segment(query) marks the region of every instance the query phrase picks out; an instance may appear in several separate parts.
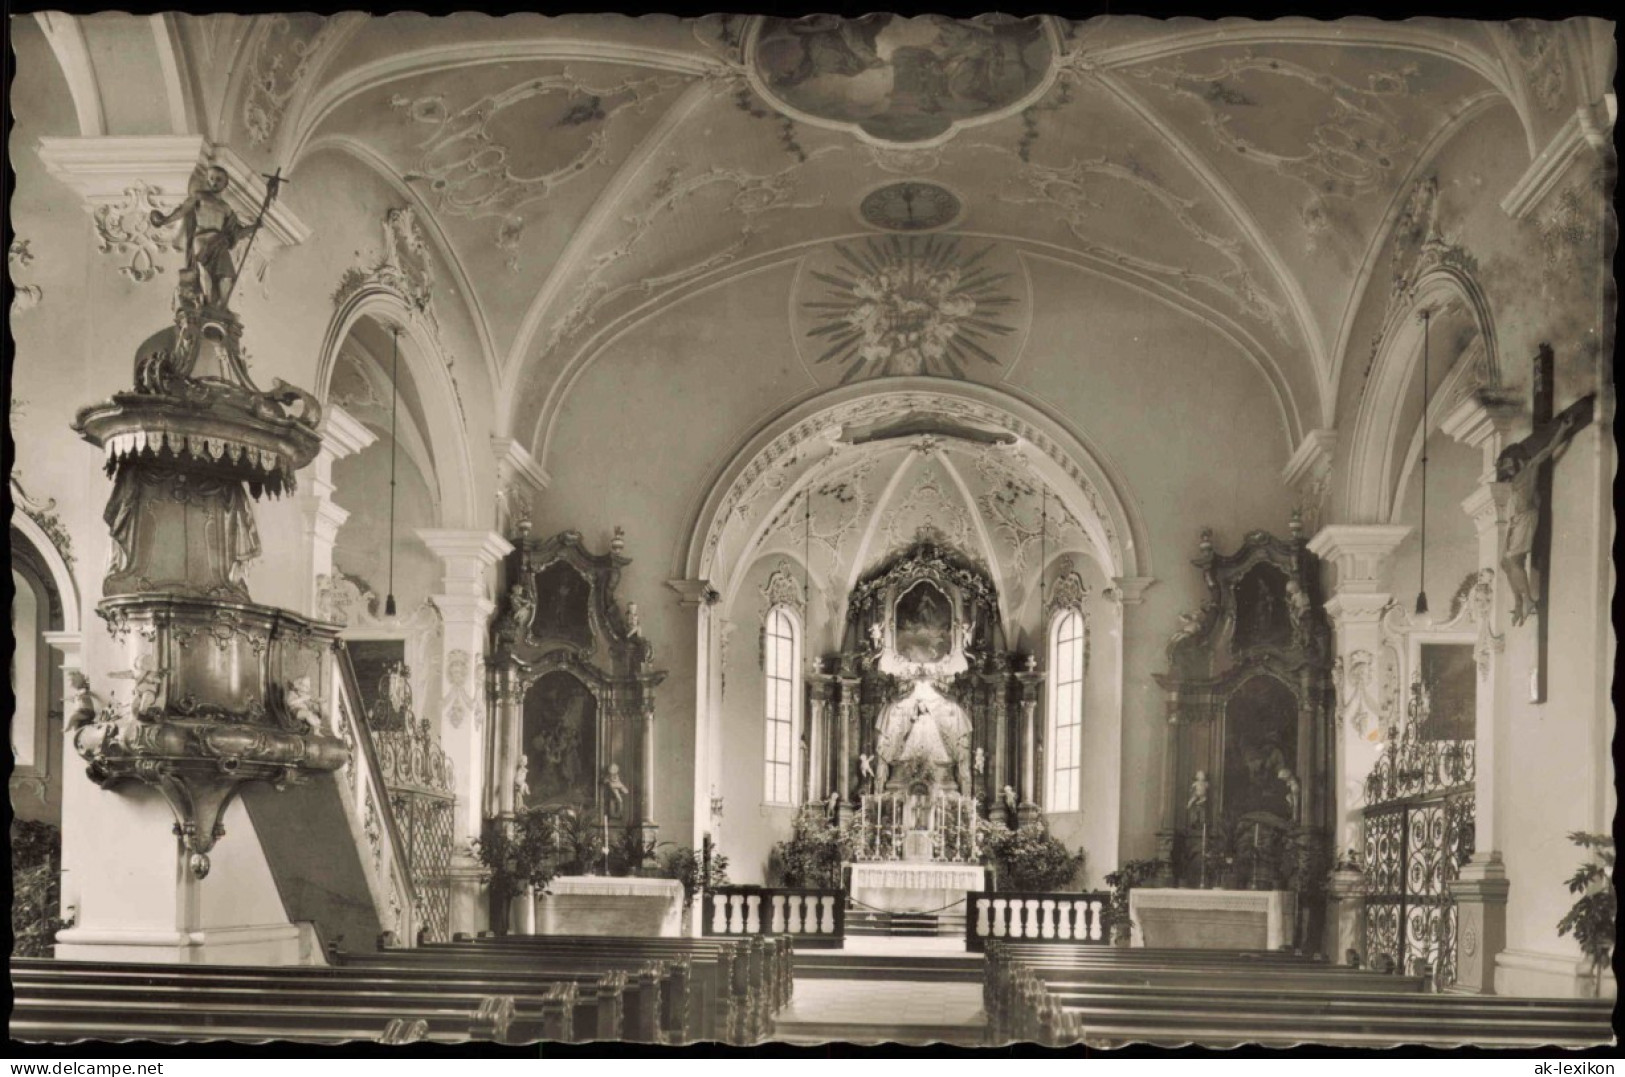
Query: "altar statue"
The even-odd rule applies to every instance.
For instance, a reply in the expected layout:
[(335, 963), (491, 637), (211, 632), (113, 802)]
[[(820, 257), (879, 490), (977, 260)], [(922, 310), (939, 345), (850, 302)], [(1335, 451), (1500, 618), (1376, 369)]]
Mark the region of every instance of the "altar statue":
[(938, 692), (928, 679), (916, 680), (910, 694), (888, 705), (880, 716), (876, 752), (887, 764), (894, 766), (904, 760), (922, 757), (934, 765), (950, 765), (967, 756), (972, 729), (969, 718), (964, 709)]

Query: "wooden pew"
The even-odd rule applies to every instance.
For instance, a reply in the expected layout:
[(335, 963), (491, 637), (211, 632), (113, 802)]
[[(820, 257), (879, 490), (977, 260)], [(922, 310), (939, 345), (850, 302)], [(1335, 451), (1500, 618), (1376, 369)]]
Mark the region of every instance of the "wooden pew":
[(1030, 1040), (1056, 1045), (1081, 1042), (1103, 1047), (1142, 1042), (1168, 1046), (1197, 1042), (1214, 1046), (1260, 1043), (1276, 1046), (1305, 1042), (1368, 1046), (1407, 1043), (1447, 1046), (1476, 1043), (1521, 1046), (1553, 1043), (1576, 1046), (1609, 1041), (1611, 1003), (1562, 999), (1532, 999), (1422, 994), (1423, 980), (1245, 952), (1123, 950), (1080, 955), (1077, 949), (1023, 945), (993, 947), (987, 967), (989, 1041)]
[(707, 1002), (714, 996), (719, 1018), (709, 1030), (695, 1030), (691, 1022), (689, 1039), (713, 1038), (735, 1043), (755, 1043), (768, 1033), (772, 1018), (790, 999), (793, 989), (793, 950), (787, 938), (762, 936), (706, 939), (648, 938), (631, 939), (601, 936), (511, 936), (432, 945), (419, 951), (443, 954), (456, 951), (471, 953), (517, 955), (522, 958), (568, 954), (687, 954), (698, 964), (717, 960), (715, 995), (704, 991)]
[(99, 1035), (154, 1035), (163, 1040), (296, 1038), (330, 1042), (354, 1038), (377, 1039), (393, 1028), (392, 1035), (406, 1035), (422, 1024), (421, 1037), (444, 1043), (490, 1038), (501, 1042), (575, 1039), (573, 1024), (578, 984), (615, 990), (612, 1012), (619, 1021), (619, 993), (624, 984), (601, 977), (531, 977), (521, 982), (368, 976), (331, 968), (160, 965), (16, 960), (12, 965), (13, 987), (18, 1003), (12, 1033), (26, 1027), (30, 1037), (53, 1038)]

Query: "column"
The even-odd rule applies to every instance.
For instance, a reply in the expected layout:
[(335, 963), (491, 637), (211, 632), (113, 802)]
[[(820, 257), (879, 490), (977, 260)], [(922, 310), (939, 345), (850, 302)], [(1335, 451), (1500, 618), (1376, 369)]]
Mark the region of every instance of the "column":
[[(1391, 556), (1411, 529), (1402, 525), (1336, 525), (1324, 528), (1309, 541), (1310, 551), (1334, 566), (1336, 581), (1325, 609), (1333, 623), (1338, 667), (1342, 671), (1336, 704), (1337, 728), (1333, 784), (1335, 848), (1363, 848), (1362, 806), (1364, 780), (1377, 758), (1374, 744), (1361, 733), (1361, 725), (1368, 731), (1381, 723), (1379, 674), (1381, 650), (1380, 617), (1392, 598), (1387, 589)], [(1340, 960), (1352, 948), (1364, 957), (1362, 906), (1358, 899), (1364, 874), (1344, 872), (1335, 873), (1328, 895), (1333, 906), (1328, 917), (1325, 944), (1330, 960)]]
[(838, 813), (843, 823), (853, 812), (852, 768), (858, 735), (858, 712), (862, 680), (856, 676), (842, 675), (838, 679), (840, 693), (837, 736), (836, 787), (840, 796)]
[(990, 819), (1006, 826), (1015, 822), (1007, 817), (1007, 808), (1003, 795), (1004, 787), (1009, 784), (1008, 743), (1008, 673), (996, 672), (982, 675), (988, 698), (988, 715), (991, 726), (989, 738), (990, 746), (985, 779), (990, 806)]
[(513, 548), (509, 542), (494, 532), (483, 530), (417, 529), (418, 536), (443, 563), (442, 593), (430, 596), (443, 618), (442, 689), (444, 708), (438, 725), (442, 744), (453, 765), (457, 796), (454, 819), (452, 931), (475, 931), (481, 928), (478, 871), (468, 844), (481, 835), (484, 817), (486, 773), (484, 744), (487, 706), (482, 674), (490, 620), (495, 609), (487, 579), (490, 569)]
[(1495, 994), (1495, 958), (1506, 946), (1506, 906), (1511, 884), (1502, 858), (1501, 839), (1507, 821), (1502, 818), (1497, 789), (1506, 787), (1504, 771), (1511, 761), (1502, 759), (1496, 747), (1510, 742), (1510, 712), (1506, 704), (1517, 687), (1501, 656), (1506, 588), (1498, 583), (1499, 555), (1506, 526), (1507, 487), (1496, 481), (1495, 463), (1521, 410), (1508, 399), (1481, 391), (1466, 398), (1441, 422), (1441, 430), (1467, 446), (1481, 449), (1484, 464), (1480, 485), (1461, 505), (1476, 527), (1481, 585), (1474, 605), (1479, 632), (1476, 654), (1480, 676), (1475, 729), (1474, 812), (1475, 816), (1474, 855), (1447, 888), (1457, 904), (1457, 977), (1453, 990), (1463, 993)]
[(1041, 812), (1038, 784), (1041, 778), (1038, 756), (1038, 736), (1036, 724), (1036, 710), (1045, 674), (1032, 668), (1016, 674), (1021, 715), (1020, 754), (1020, 804), (1018, 810), (1018, 819), (1023, 825), (1035, 821)]
[[(1111, 589), (1103, 595), (1110, 601), (1117, 641), (1116, 667), (1110, 671), (1116, 694), (1115, 712), (1121, 715), (1110, 773), (1112, 786), (1089, 794), (1097, 810), (1112, 813), (1110, 824), (1101, 828), (1105, 833), (1090, 850), (1091, 859), (1104, 870), (1110, 865), (1119, 865), (1128, 851), (1123, 848), (1124, 832), (1122, 813), (1124, 802), (1131, 794), (1124, 787), (1123, 728), (1139, 710), (1140, 700), (1130, 696), (1130, 685), (1153, 685), (1153, 663), (1160, 662), (1164, 653), (1159, 639), (1144, 638), (1163, 630), (1137, 612), (1156, 578), (1147, 576), (1113, 577)], [(1165, 805), (1172, 797), (1167, 787), (1169, 780), (1165, 774), (1160, 780), (1159, 801)], [(1172, 743), (1171, 738), (1164, 756), (1172, 766)], [(1131, 629), (1142, 637), (1131, 642)]]
[(300, 491), (293, 500), (300, 513), (303, 525), (300, 548), (299, 591), (299, 611), (326, 620), (333, 620), (333, 613), (327, 601), (326, 587), (334, 574), (333, 552), (339, 530), (350, 514), (331, 499), (336, 486), (332, 477), (332, 466), (338, 461), (361, 451), (377, 441), (377, 435), (338, 405), (329, 404), (324, 412), (321, 447), (314, 461), (301, 477)]
[(831, 698), (835, 678), (822, 672), (822, 659), (814, 658), (809, 661), (810, 671), (806, 674), (808, 685), (808, 761), (805, 803), (821, 803), (827, 798), (829, 791), (828, 770), (829, 743), (830, 739), (828, 726)]
[(720, 764), (719, 712), (721, 694), (720, 634), (715, 627), (715, 611), (720, 595), (707, 579), (678, 579), (666, 580), (667, 587), (677, 593), (682, 608), (693, 611), (696, 618), (696, 651), (698, 667), (696, 672), (693, 810), (691, 848), (700, 850), (711, 827), (710, 805), (714, 791), (712, 785)]

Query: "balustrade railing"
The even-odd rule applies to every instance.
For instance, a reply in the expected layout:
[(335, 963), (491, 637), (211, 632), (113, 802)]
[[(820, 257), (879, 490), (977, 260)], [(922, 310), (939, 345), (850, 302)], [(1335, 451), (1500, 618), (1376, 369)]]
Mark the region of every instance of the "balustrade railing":
[(1389, 744), (1365, 780), (1365, 799), (1368, 806), (1381, 804), (1440, 791), (1456, 789), (1474, 783), (1476, 771), (1476, 742), (1471, 740), (1425, 740), (1416, 735), (1414, 723), (1408, 723), (1397, 738)]
[(703, 921), (703, 935), (711, 936), (787, 935), (796, 946), (840, 948), (844, 946), (846, 896), (843, 890), (833, 889), (728, 886), (714, 888), (706, 894), (707, 909)]
[(966, 947), (968, 952), (983, 952), (989, 940), (1037, 941), (1081, 945), (1108, 945), (1111, 937), (1104, 918), (1111, 898), (1107, 892), (1037, 893), (973, 891), (966, 893)]

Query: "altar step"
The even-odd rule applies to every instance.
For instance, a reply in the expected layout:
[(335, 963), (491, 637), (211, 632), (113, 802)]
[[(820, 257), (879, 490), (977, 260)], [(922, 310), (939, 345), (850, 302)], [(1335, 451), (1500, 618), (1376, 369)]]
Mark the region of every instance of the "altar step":
[(903, 937), (963, 936), (965, 931), (965, 918), (962, 912), (924, 913), (890, 912), (858, 908), (848, 908), (845, 919), (845, 930), (848, 935)]
[(939, 955), (875, 954), (854, 953), (841, 950), (796, 950), (794, 957), (794, 975), (797, 980), (821, 979), (880, 981), (941, 982), (982, 984), (985, 964), (982, 955), (960, 953)]

